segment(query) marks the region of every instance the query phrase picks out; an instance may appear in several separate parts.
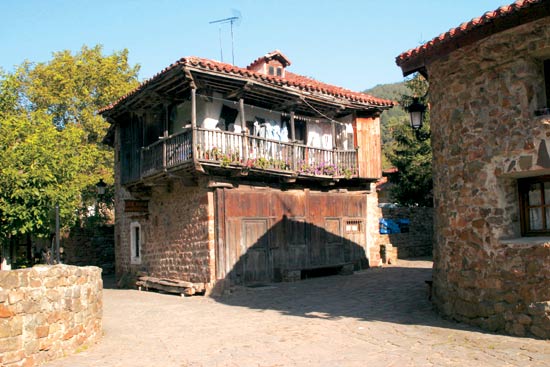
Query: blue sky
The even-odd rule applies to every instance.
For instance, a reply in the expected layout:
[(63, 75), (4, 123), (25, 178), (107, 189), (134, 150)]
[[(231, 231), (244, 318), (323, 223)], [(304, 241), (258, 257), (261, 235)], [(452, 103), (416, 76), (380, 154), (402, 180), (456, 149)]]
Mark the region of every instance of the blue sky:
[[(255, 59), (275, 49), (281, 50), (292, 62), (289, 70), (325, 82), (360, 91), (378, 84), (396, 82), (403, 80), (394, 58), (399, 54), (487, 11), (512, 2), (504, 0), (331, 0), (148, 0), (0, 0), (0, 68), (9, 71), (25, 60), (40, 62), (49, 60), (53, 52), (67, 49), (75, 51), (85, 44), (89, 46), (103, 44), (105, 53), (126, 48), (130, 51), (130, 62), (141, 64), (140, 79), (148, 78), (183, 56), (196, 56), (220, 60), (219, 26), (208, 22), (233, 16), (236, 9), (242, 16), (240, 24), (234, 26), (235, 65), (245, 66)], [(231, 62), (231, 47), (230, 28), (228, 24), (221, 27), (224, 62)]]

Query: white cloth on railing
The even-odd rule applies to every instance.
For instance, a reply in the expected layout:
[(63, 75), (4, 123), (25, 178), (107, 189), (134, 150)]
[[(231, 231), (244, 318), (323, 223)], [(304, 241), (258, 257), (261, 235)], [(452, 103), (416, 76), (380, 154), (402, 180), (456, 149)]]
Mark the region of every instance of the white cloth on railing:
[(317, 124), (312, 123), (307, 125), (307, 144), (309, 147), (320, 148), (322, 147), (321, 137), (322, 133), (322, 128)]

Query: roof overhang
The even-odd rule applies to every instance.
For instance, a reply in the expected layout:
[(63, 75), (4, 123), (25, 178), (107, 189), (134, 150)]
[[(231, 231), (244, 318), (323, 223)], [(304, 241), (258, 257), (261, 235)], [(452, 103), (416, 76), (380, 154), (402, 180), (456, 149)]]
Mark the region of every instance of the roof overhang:
[(145, 109), (166, 101), (183, 101), (189, 99), (191, 87), (197, 88), (198, 95), (212, 96), (213, 92), (220, 93), (224, 99), (233, 100), (243, 99), (244, 103), (280, 112), (293, 111), (304, 116), (313, 116), (325, 114), (333, 114), (343, 115), (358, 111), (376, 114), (392, 107), (390, 103), (378, 105), (311, 90), (295, 88), (283, 82), (276, 83), (267, 76), (254, 78), (236, 73), (230, 73), (225, 70), (213, 70), (189, 63), (176, 63), (157, 75), (134, 91), (111, 106), (100, 111), (103, 116), (113, 118), (129, 110)]

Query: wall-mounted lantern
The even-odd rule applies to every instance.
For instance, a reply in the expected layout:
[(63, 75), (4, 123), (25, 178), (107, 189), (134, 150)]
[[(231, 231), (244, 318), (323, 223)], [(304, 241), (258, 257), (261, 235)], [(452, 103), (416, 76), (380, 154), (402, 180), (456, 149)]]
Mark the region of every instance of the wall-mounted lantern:
[(406, 109), (410, 115), (410, 122), (411, 128), (415, 131), (419, 130), (422, 128), (426, 106), (420, 102), (418, 97), (413, 97), (413, 101)]
[(103, 181), (102, 177), (97, 184), (96, 182), (96, 187), (98, 196), (100, 197), (104, 195), (106, 190), (107, 184)]
[(427, 140), (430, 136), (430, 132), (426, 132), (422, 130), (423, 123), (427, 106), (420, 102), (420, 99), (417, 97), (413, 97), (412, 102), (405, 110), (410, 113), (410, 125), (415, 134), (416, 139), (419, 141), (423, 141)]

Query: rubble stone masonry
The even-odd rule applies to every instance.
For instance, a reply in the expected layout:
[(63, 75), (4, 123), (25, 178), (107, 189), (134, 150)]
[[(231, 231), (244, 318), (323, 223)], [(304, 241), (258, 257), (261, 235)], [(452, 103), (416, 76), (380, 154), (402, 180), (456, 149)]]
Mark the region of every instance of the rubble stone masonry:
[(398, 249), (398, 257), (403, 259), (419, 257), (426, 257), (432, 255), (433, 241), (433, 208), (427, 207), (398, 207), (396, 208), (379, 208), (380, 212), (379, 216), (382, 218), (395, 220), (408, 219), (410, 222), (408, 230), (401, 233), (389, 234), (379, 234), (377, 240), (378, 246), (390, 244), (394, 247)]
[(86, 345), (96, 341), (101, 337), (102, 323), (102, 288), (101, 269), (94, 267), (79, 267), (63, 265), (38, 266), (28, 269), (8, 271), (0, 271), (0, 366), (32, 366), (73, 353)]
[(494, 331), (501, 331), (520, 336), (527, 335), (550, 339), (550, 238), (521, 238), (517, 178), (549, 174), (550, 120), (548, 116), (536, 117), (534, 111), (545, 106), (542, 60), (550, 58), (550, 18), (545, 18), (496, 34), (443, 56), (427, 65), (430, 79), (431, 124), (434, 164), (434, 178), (435, 224), (433, 301), (438, 310), (444, 315)]
[(176, 181), (169, 189), (162, 187), (155, 190), (149, 203), (149, 219), (145, 224), (145, 241), (143, 258), (148, 274), (155, 277), (177, 279), (197, 283), (209, 283), (213, 275), (214, 245), (214, 239), (213, 232), (209, 234), (209, 224), (213, 227), (214, 216), (212, 192), (200, 187), (186, 187)]
[[(148, 208), (146, 213), (129, 213), (124, 211), (124, 200), (120, 200), (117, 209), (116, 242), (115, 247), (117, 275), (119, 279), (124, 276), (140, 273), (155, 277), (181, 280), (208, 285), (213, 280), (214, 272), (214, 223), (213, 192), (207, 188), (196, 186), (188, 187), (175, 179), (166, 184), (153, 187), (148, 198)], [(141, 258), (139, 263), (131, 263), (131, 238), (130, 229), (132, 223), (139, 223), (141, 230)], [(127, 191), (122, 188), (121, 193), (125, 197), (131, 197)]]

